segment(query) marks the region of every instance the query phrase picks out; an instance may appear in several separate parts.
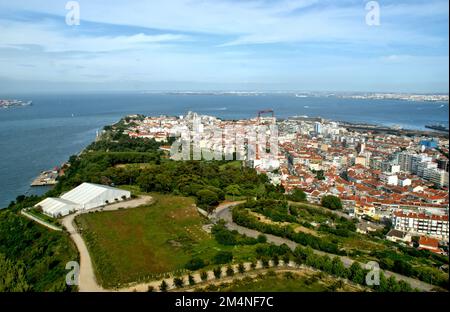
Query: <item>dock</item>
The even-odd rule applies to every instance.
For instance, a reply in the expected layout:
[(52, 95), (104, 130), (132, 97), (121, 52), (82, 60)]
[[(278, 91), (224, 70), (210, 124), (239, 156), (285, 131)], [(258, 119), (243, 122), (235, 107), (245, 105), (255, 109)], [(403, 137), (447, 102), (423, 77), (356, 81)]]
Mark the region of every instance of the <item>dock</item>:
[(32, 181), (31, 186), (43, 186), (54, 185), (57, 183), (57, 179), (60, 173), (56, 170), (47, 170), (49, 171), (45, 171), (41, 172), (37, 178)]

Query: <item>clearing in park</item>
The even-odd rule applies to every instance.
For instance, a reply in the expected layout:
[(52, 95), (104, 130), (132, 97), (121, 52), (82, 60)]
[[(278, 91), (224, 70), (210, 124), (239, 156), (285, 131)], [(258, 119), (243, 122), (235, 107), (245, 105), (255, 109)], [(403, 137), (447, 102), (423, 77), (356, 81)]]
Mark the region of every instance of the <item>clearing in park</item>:
[[(185, 197), (151, 193), (154, 200), (152, 204), (139, 207), (114, 211), (89, 213), (78, 216), (76, 221), (88, 246), (96, 273), (97, 280), (104, 287), (110, 288), (124, 285), (131, 282), (141, 282), (149, 280), (164, 278), (163, 274), (183, 269), (185, 265), (191, 258), (196, 257), (209, 261), (219, 250), (232, 250), (233, 247), (219, 245), (209, 233), (202, 229), (206, 222), (205, 218), (198, 213), (193, 199)], [(234, 257), (246, 260), (250, 251), (241, 247)]]

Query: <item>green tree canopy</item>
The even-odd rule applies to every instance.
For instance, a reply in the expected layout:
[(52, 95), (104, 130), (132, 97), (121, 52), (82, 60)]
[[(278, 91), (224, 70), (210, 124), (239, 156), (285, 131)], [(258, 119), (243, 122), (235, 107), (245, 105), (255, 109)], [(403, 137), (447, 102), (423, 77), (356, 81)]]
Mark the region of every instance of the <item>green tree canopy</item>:
[(340, 198), (332, 195), (325, 195), (327, 196), (323, 196), (321, 200), (321, 205), (324, 207), (334, 210), (339, 210), (343, 208)]

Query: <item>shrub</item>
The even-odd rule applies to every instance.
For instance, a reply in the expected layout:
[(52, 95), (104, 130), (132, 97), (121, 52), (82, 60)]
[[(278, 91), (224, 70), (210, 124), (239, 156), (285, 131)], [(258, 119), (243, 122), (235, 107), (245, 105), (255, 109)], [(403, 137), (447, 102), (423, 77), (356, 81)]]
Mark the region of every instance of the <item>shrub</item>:
[(269, 260), (267, 258), (263, 257), (262, 258), (261, 260), (263, 268), (268, 268), (269, 266)]
[(188, 261), (185, 265), (185, 268), (192, 271), (195, 271), (202, 268), (206, 266), (206, 264), (203, 259), (199, 258), (192, 258), (192, 259)]
[(219, 279), (220, 278), (222, 273), (221, 268), (222, 267), (217, 267), (213, 269), (213, 273), (216, 279)]
[(284, 273), (284, 278), (287, 279), (294, 279), (294, 274), (291, 272), (289, 271)]
[(274, 266), (278, 266), (279, 264), (279, 257), (276, 255), (275, 255), (272, 260), (273, 260)]
[(173, 283), (176, 288), (182, 288), (184, 284), (184, 282), (183, 278), (179, 277), (175, 277)]
[(234, 270), (232, 266), (230, 265), (228, 265), (226, 271), (226, 275), (230, 277), (234, 275)]
[(267, 241), (267, 237), (265, 235), (261, 234), (259, 235), (258, 235), (257, 239), (258, 243), (266, 243)]
[(292, 194), (288, 196), (288, 199), (295, 202), (302, 202), (306, 201), (307, 198), (305, 192), (299, 189), (295, 189), (292, 193)]
[(166, 281), (164, 280), (163, 280), (160, 285), (159, 287), (161, 292), (166, 292), (168, 289), (168, 285)]
[(342, 203), (339, 197), (338, 197), (331, 195), (325, 195), (327, 196), (323, 196), (321, 200), (321, 205), (324, 207), (334, 210), (342, 209)]
[(223, 264), (231, 262), (233, 258), (233, 256), (232, 252), (228, 251), (220, 251), (214, 256), (213, 261), (213, 263), (216, 264)]
[(196, 284), (196, 283), (192, 275), (189, 274), (188, 277), (188, 282), (190, 286), (192, 286)]
[(208, 273), (206, 271), (202, 271), (200, 274), (200, 277), (202, 281), (206, 281), (208, 278)]

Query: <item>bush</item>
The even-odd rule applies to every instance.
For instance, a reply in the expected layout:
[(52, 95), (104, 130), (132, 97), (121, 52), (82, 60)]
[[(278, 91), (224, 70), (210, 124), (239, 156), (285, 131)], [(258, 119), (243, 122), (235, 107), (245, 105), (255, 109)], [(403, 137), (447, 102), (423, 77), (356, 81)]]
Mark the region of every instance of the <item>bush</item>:
[(200, 277), (202, 281), (206, 281), (208, 278), (208, 273), (206, 271), (202, 271), (200, 274)]
[(184, 284), (184, 281), (182, 277), (175, 277), (173, 283), (176, 288), (182, 288)]
[(218, 223), (212, 227), (212, 233), (217, 242), (223, 245), (231, 246), (238, 245), (253, 245), (258, 243), (258, 240), (254, 238), (239, 234), (237, 231), (231, 231), (227, 229), (223, 223)]
[(279, 257), (276, 255), (275, 255), (272, 260), (273, 260), (274, 265), (275, 267), (279, 265)]
[(217, 193), (212, 191), (208, 189), (203, 189), (196, 193), (197, 199), (197, 203), (199, 207), (207, 209), (209, 211), (211, 211), (211, 208), (219, 204), (219, 197)]
[(226, 271), (226, 275), (230, 277), (234, 275), (234, 270), (232, 266), (230, 265), (228, 265)]
[(192, 259), (188, 261), (185, 265), (185, 268), (192, 271), (195, 271), (202, 268), (206, 266), (206, 264), (203, 259), (199, 258), (192, 258)]
[(160, 287), (159, 287), (161, 292), (166, 292), (168, 289), (168, 285), (166, 281), (164, 280), (163, 280), (160, 285)]
[(324, 207), (334, 210), (340, 210), (343, 208), (342, 205), (340, 198), (332, 195), (325, 195), (327, 196), (323, 196), (321, 200), (321, 205)]
[(303, 190), (297, 189), (295, 189), (292, 193), (292, 194), (288, 196), (288, 199), (295, 202), (302, 202), (306, 201), (307, 197)]
[(284, 278), (287, 279), (294, 279), (294, 274), (292, 272), (288, 271), (284, 273)]
[(267, 237), (265, 235), (261, 234), (259, 235), (258, 235), (257, 239), (258, 243), (266, 243), (267, 241)]
[(190, 286), (192, 286), (196, 284), (196, 283), (192, 275), (189, 274), (188, 277), (188, 282)]
[(221, 268), (222, 267), (217, 267), (213, 269), (213, 273), (216, 279), (219, 279), (220, 278), (222, 273)]
[(231, 262), (233, 258), (233, 256), (232, 252), (228, 251), (220, 251), (214, 256), (213, 261), (213, 263), (216, 264), (225, 264)]
[(268, 268), (269, 266), (269, 260), (267, 258), (263, 257), (261, 260), (263, 268)]

